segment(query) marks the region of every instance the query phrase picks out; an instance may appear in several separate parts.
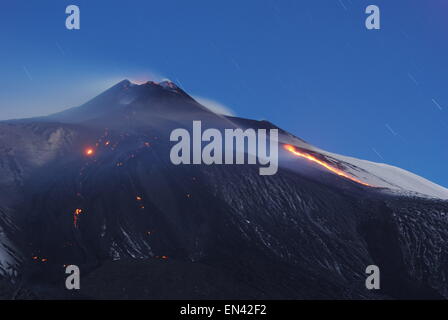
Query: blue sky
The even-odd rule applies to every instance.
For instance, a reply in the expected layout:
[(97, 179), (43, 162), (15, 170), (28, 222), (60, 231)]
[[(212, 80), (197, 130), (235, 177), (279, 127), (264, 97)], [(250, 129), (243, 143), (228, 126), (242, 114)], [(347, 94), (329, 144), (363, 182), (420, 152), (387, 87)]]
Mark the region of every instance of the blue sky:
[[(47, 114), (80, 104), (122, 79), (139, 80), (170, 78), (191, 94), (218, 101), (232, 109), (237, 116), (258, 119), (267, 119), (313, 144), (330, 151), (401, 167), (448, 187), (448, 150), (447, 146), (448, 116), (447, 63), (448, 51), (448, 2), (441, 0), (306, 0), (147, 1), (16, 0), (0, 4), (0, 119), (18, 118)], [(370, 31), (365, 28), (365, 7), (374, 3), (381, 8), (381, 30)], [(65, 28), (65, 6), (77, 4), (81, 10), (81, 30), (70, 31)]]

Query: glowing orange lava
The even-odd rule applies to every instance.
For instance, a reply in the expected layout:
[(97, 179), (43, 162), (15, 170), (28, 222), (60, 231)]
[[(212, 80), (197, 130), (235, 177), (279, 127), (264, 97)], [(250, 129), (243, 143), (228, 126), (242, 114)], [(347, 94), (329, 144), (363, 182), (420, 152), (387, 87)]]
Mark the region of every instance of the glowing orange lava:
[(77, 227), (78, 225), (78, 219), (79, 215), (83, 213), (83, 210), (81, 209), (76, 209), (73, 216), (74, 220), (74, 226)]
[(318, 159), (312, 155), (300, 151), (295, 148), (294, 146), (290, 145), (284, 145), (284, 148), (293, 154), (297, 156), (305, 158), (317, 164), (338, 175), (351, 180), (365, 186), (370, 186), (370, 185), (355, 178), (347, 174), (343, 171), (332, 166), (328, 164), (323, 161)]
[(85, 155), (88, 156), (92, 156), (94, 153), (94, 149), (92, 148), (87, 148), (85, 151)]

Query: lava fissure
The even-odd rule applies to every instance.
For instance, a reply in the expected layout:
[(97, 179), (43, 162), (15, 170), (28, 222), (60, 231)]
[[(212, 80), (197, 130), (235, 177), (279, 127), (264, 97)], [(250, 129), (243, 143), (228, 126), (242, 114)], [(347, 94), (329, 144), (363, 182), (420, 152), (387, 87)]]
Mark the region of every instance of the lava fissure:
[(294, 146), (290, 145), (284, 145), (284, 148), (290, 152), (295, 155), (309, 160), (317, 164), (338, 175), (353, 181), (362, 185), (372, 187), (372, 186), (356, 178), (349, 175), (343, 171), (332, 166), (328, 164), (323, 161), (318, 159), (314, 156), (310, 154), (297, 150)]

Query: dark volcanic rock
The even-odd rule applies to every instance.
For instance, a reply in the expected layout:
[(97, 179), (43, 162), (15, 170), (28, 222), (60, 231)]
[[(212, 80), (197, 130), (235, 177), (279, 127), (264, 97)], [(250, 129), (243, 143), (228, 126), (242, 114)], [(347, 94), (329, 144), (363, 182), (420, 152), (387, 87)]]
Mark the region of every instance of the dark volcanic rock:
[[(0, 142), (3, 197), (0, 195), (0, 230), (9, 245), (8, 257), (15, 267), (20, 285), (17, 296), (45, 299), (224, 299), (321, 299), (448, 298), (448, 205), (447, 201), (389, 194), (381, 189), (364, 186), (309, 165), (287, 162), (285, 150), (280, 150), (281, 166), (275, 176), (259, 176), (258, 166), (240, 165), (204, 166), (173, 166), (169, 158), (169, 134), (173, 128), (190, 127), (193, 120), (202, 120), (205, 126), (221, 129), (238, 127), (273, 128), (271, 123), (220, 116), (208, 111), (175, 86), (150, 83), (140, 86), (124, 81), (83, 106), (47, 118), (0, 123), (0, 133), (9, 138)], [(80, 266), (82, 274), (80, 292), (68, 292), (64, 289), (65, 267), (68, 263)], [(377, 264), (381, 270), (381, 290), (370, 291), (365, 288), (366, 266)], [(299, 139), (281, 130), (281, 142), (302, 143)], [(12, 290), (6, 282), (3, 297), (9, 296)], [(88, 157), (84, 152), (89, 146), (95, 153)]]

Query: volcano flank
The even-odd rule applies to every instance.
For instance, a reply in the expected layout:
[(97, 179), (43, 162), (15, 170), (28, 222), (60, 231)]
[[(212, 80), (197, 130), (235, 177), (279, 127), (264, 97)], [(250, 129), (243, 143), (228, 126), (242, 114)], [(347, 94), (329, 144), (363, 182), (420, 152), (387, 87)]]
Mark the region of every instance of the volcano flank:
[[(316, 147), (266, 121), (258, 121), (216, 114), (196, 101), (174, 83), (168, 81), (137, 84), (124, 80), (83, 105), (46, 117), (0, 122), (0, 297), (22, 299), (342, 299), (448, 299), (448, 190), (425, 179), (399, 168), (334, 154)], [(193, 121), (201, 121), (203, 130), (213, 128), (223, 132), (227, 129), (278, 130), (279, 155), (278, 170), (274, 175), (260, 175), (257, 168), (248, 164), (230, 165), (174, 165), (170, 160), (170, 133), (179, 127), (190, 131)], [(81, 290), (68, 291), (65, 287), (65, 266), (75, 264), (81, 269)], [(381, 269), (381, 287), (378, 291), (365, 289), (366, 268), (375, 264)]]

